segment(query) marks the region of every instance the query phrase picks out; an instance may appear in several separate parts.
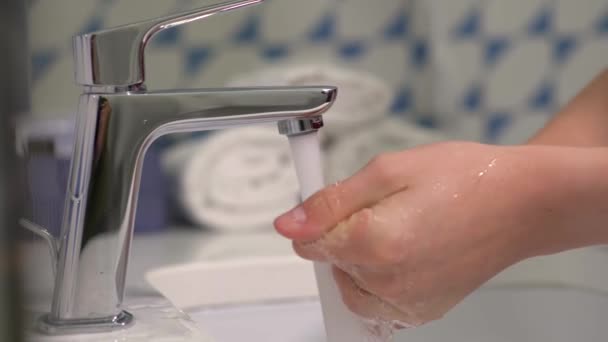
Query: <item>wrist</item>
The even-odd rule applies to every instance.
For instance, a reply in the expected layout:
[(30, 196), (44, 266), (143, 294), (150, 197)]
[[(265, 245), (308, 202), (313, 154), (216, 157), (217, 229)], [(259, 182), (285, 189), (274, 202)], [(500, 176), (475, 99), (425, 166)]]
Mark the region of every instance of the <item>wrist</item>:
[(558, 253), (566, 250), (600, 244), (608, 243), (608, 149), (604, 148), (540, 147), (520, 147), (526, 150), (519, 154), (519, 163), (525, 163), (519, 176), (527, 179), (522, 188), (523, 215), (525, 219), (523, 241), (525, 257)]

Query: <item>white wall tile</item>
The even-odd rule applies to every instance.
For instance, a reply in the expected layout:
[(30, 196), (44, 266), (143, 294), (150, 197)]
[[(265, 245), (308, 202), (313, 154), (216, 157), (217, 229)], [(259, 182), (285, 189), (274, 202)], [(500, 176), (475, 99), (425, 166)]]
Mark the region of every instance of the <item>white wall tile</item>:
[(462, 106), (462, 100), (472, 84), (476, 81), (482, 80), (482, 57), (481, 48), (476, 40), (460, 43), (451, 43), (447, 42), (435, 45), (434, 65), (436, 84), (435, 94), (442, 94), (435, 97), (436, 107), (440, 113), (441, 112), (456, 110)]
[(378, 35), (395, 16), (400, 11), (406, 8), (407, 0), (378, 1), (360, 0), (345, 0), (340, 3), (338, 29), (339, 35), (344, 38), (363, 37), (371, 38)]
[(482, 2), (479, 0), (424, 0), (428, 9), (431, 13), (431, 17), (433, 37), (432, 38), (436, 40), (446, 39), (451, 37), (453, 31), (457, 24), (461, 22), (470, 12), (473, 9)]
[(331, 1), (323, 0), (273, 0), (263, 7), (263, 19), (261, 25), (262, 33), (267, 40), (274, 41), (284, 41), (306, 37), (320, 20), (325, 15), (333, 8)]
[(539, 85), (548, 75), (550, 70), (550, 49), (548, 45), (545, 41), (528, 40), (520, 42), (514, 46), (510, 52), (505, 55), (500, 63), (490, 74), (487, 81), (487, 101), (492, 107), (501, 109), (506, 108), (510, 108), (524, 104)]
[(149, 52), (146, 57), (146, 83), (149, 89), (171, 89), (179, 86), (182, 75), (181, 68), (183, 64), (182, 53), (180, 50), (171, 48), (148, 48)]
[(66, 0), (58, 1), (56, 0), (48, 1), (43, 0), (34, 2), (29, 12), (30, 44), (34, 49), (49, 48), (49, 47), (63, 49), (71, 46), (71, 37), (77, 32), (82, 29), (85, 24), (94, 13), (98, 7), (97, 1), (89, 0)]
[(65, 57), (58, 60), (46, 74), (44, 78), (35, 83), (32, 88), (32, 112), (34, 116), (39, 116), (43, 117), (49, 115), (48, 113), (55, 113), (59, 115), (71, 116), (76, 110), (78, 101), (78, 97), (82, 90), (75, 84), (72, 59)]
[(483, 21), (486, 34), (493, 35), (508, 35), (519, 34), (525, 32), (527, 26), (543, 5), (548, 4), (547, 0), (488, 0), (485, 4), (483, 14)]
[(231, 37), (241, 26), (246, 19), (252, 16), (262, 14), (261, 8), (251, 7), (217, 15), (206, 18), (200, 21), (191, 23), (182, 27), (185, 42), (189, 45), (209, 44), (214, 43), (220, 43)]
[[(161, 1), (139, 0), (113, 1), (106, 18), (107, 20), (105, 23), (106, 27), (111, 27), (128, 24), (138, 21), (146, 20), (167, 15), (167, 14), (179, 11), (176, 5), (176, 0)], [(67, 5), (64, 9), (70, 9)]]
[(600, 16), (608, 11), (608, 2), (605, 0), (554, 0), (556, 3), (556, 25), (559, 32), (566, 33), (574, 33), (583, 32), (592, 28), (594, 23)]
[(221, 52), (221, 54), (212, 58), (208, 65), (197, 74), (186, 75), (190, 82), (187, 86), (196, 87), (223, 86), (229, 80), (238, 75), (250, 72), (251, 71), (263, 67), (265, 63), (258, 53), (259, 50), (254, 46), (235, 46)]
[(585, 44), (573, 57), (568, 64), (560, 68), (558, 72), (559, 77), (557, 85), (558, 99), (559, 103), (563, 105), (569, 101), (574, 96), (589, 82), (604, 69), (608, 67), (608, 59), (605, 57), (608, 56), (608, 39), (602, 40), (591, 41)]

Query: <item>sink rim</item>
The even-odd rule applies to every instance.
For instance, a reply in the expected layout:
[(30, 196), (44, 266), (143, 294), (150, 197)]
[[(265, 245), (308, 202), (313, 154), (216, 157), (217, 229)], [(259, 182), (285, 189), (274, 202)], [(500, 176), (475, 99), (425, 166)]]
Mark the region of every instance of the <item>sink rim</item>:
[[(145, 276), (147, 282), (177, 307), (186, 311), (212, 307), (219, 307), (274, 302), (309, 300), (319, 298), (312, 263), (293, 255), (280, 256), (244, 257), (221, 260), (207, 260), (162, 267), (147, 272)], [(547, 280), (522, 277), (505, 277), (501, 275), (492, 279), (473, 292), (490, 290), (543, 289), (559, 289), (580, 291), (608, 297), (608, 289), (602, 289), (592, 285), (585, 285), (581, 282), (562, 279)], [(251, 277), (247, 279), (248, 291), (244, 292), (241, 287), (230, 288), (223, 285), (236, 281), (243, 280), (238, 277), (244, 274)], [(195, 284), (184, 285), (178, 282), (194, 278), (198, 287), (196, 291), (183, 290), (189, 288)], [(281, 286), (277, 286), (275, 272), (285, 276), (281, 279)]]

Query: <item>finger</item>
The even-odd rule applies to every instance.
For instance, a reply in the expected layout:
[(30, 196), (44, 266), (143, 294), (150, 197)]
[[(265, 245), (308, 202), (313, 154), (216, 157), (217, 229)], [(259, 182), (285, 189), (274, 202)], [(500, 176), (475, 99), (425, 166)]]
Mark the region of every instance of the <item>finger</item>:
[(412, 317), (389, 303), (384, 301), (375, 295), (369, 292), (357, 284), (349, 274), (336, 267), (332, 268), (334, 278), (339, 289), (344, 303), (349, 310), (361, 318), (375, 320), (381, 322), (402, 322), (406, 325), (415, 325), (416, 320)]
[(288, 238), (299, 241), (313, 241), (318, 239), (340, 222), (363, 208), (369, 207), (384, 198), (405, 188), (406, 183), (402, 174), (403, 162), (397, 153), (384, 154), (376, 158), (360, 171), (351, 177), (342, 182), (326, 188), (316, 193), (300, 205), (276, 219), (275, 224), (277, 231)]
[(412, 209), (408, 207), (409, 193), (401, 192), (381, 201), (371, 208), (366, 208), (357, 212), (348, 219), (343, 221), (321, 238), (313, 242), (294, 242), (294, 248), (297, 254), (306, 259), (317, 261), (326, 261), (333, 262), (338, 261), (349, 264), (388, 266), (402, 262), (407, 256), (409, 252), (408, 242), (411, 238), (409, 227), (414, 224), (415, 213), (411, 213)]

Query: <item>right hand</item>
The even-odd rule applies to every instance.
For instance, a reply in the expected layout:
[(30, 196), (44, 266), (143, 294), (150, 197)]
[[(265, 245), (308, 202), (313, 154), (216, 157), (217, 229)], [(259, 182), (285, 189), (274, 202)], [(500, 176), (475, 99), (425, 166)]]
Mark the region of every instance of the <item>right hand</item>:
[[(293, 240), (296, 252), (306, 259), (333, 263), (335, 277), (345, 303), (353, 312), (365, 318), (402, 322), (401, 326), (415, 326), (440, 318), (469, 294), (506, 267), (531, 256), (597, 243), (597, 236), (573, 229), (579, 223), (598, 224), (572, 210), (574, 199), (567, 182), (589, 184), (582, 173), (575, 174), (577, 159), (580, 167), (589, 163), (588, 159), (571, 155), (576, 149), (531, 146), (501, 147), (469, 143), (443, 143), (380, 156), (358, 173), (341, 183), (322, 190), (296, 208), (277, 219), (275, 225), (280, 233)], [(608, 194), (607, 185), (603, 194)], [(603, 206), (607, 214), (608, 205)]]

